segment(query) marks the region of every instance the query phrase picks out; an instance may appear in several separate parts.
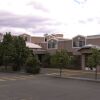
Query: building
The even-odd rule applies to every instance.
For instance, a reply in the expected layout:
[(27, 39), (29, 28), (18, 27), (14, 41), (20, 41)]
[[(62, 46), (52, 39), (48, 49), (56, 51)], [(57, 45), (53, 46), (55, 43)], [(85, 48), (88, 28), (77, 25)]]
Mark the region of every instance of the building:
[[(43, 56), (47, 53), (53, 54), (57, 51), (62, 49), (66, 50), (69, 54), (76, 57), (77, 59), (78, 65), (81, 66), (82, 69), (85, 69), (88, 55), (92, 54), (91, 53), (91, 48), (100, 48), (100, 35), (85, 36), (79, 35), (76, 36), (71, 39), (64, 38), (63, 35), (64, 34), (50, 34), (52, 35), (44, 34), (46, 35), (39, 37), (41, 36), (32, 36), (25, 33), (20, 35), (20, 36), (24, 38), (26, 41), (26, 46), (27, 46), (31, 49), (32, 49), (34, 53), (38, 55), (40, 60), (41, 60)], [(0, 34), (0, 41), (2, 41), (3, 37), (2, 39), (2, 34)]]
[(77, 57), (79, 63), (79, 67), (80, 65), (82, 69), (85, 69), (86, 65), (86, 63), (88, 55), (92, 54), (91, 53), (91, 48), (100, 48), (100, 35), (85, 36), (79, 35), (76, 36), (71, 39), (67, 39), (63, 37), (63, 34), (52, 34), (50, 35), (46, 34), (42, 37), (38, 37), (30, 36), (26, 34), (24, 34), (20, 36), (23, 36), (28, 39), (26, 40), (29, 42), (30, 42), (34, 43), (42, 47), (42, 48), (35, 51), (33, 52), (36, 52), (39, 56), (42, 55), (42, 57), (45, 53), (49, 52), (48, 53), (52, 54), (59, 50), (63, 49), (67, 50), (67, 52), (71, 55), (73, 55)]

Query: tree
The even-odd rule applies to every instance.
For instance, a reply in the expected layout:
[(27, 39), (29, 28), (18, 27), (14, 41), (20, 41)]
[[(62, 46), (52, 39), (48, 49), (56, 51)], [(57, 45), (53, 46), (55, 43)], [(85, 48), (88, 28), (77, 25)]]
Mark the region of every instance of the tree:
[(22, 67), (24, 63), (25, 63), (28, 56), (30, 52), (29, 48), (26, 47), (26, 45), (25, 41), (22, 37), (18, 36), (19, 37), (14, 37), (13, 43), (14, 47), (15, 51), (14, 49), (13, 60), (13, 66), (14, 64), (13, 69), (14, 70), (16, 71), (21, 69), (21, 65)]
[(4, 64), (3, 63), (3, 51), (2, 46), (3, 48), (2, 43), (0, 43), (0, 65)]
[(47, 53), (43, 56), (42, 61), (43, 67), (50, 67), (50, 59), (51, 57), (49, 53)]
[(70, 56), (68, 55), (67, 51), (63, 50), (59, 51), (58, 51), (53, 55), (51, 57), (51, 64), (54, 66), (58, 66), (60, 70), (60, 78), (62, 74), (62, 68), (63, 68), (68, 64), (70, 60)]
[(7, 68), (8, 64), (10, 64), (12, 60), (13, 50), (13, 43), (12, 45), (13, 39), (9, 31), (8, 33), (6, 32), (5, 36), (4, 34), (3, 42), (1, 43), (1, 47), (2, 51), (1, 49), (2, 54), (2, 58), (4, 59), (2, 59), (4, 66), (5, 64), (5, 69), (7, 72)]
[(33, 51), (31, 50), (27, 47), (26, 46), (25, 40), (21, 37), (19, 36), (11, 36), (11, 33), (10, 32), (6, 32), (5, 36), (4, 34), (3, 42), (0, 43), (0, 66), (2, 63), (5, 67), (6, 72), (8, 68), (8, 65), (12, 66), (12, 69), (15, 71), (17, 71), (21, 69), (21, 66), (22, 68), (24, 64), (25, 66), (25, 63), (27, 59), (27, 58), (29, 55), (33, 55)]
[(39, 61), (35, 55), (32, 55), (30, 54), (27, 59), (26, 62), (25, 66), (27, 67), (25, 68), (27, 73), (38, 74), (40, 71)]
[(92, 53), (88, 58), (88, 59), (87, 63), (88, 67), (92, 68), (96, 68), (95, 73), (95, 79), (97, 79), (97, 66), (100, 65), (100, 50), (96, 49), (92, 49)]

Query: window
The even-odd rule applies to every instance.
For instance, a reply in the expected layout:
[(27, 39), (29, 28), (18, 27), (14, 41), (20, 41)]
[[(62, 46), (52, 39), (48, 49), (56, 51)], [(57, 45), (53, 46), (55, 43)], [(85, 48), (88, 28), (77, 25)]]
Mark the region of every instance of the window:
[(73, 41), (73, 47), (77, 47), (77, 43)]
[(77, 35), (79, 36), (74, 37), (72, 43), (72, 47), (83, 47), (85, 44), (86, 40), (84, 36)]
[(48, 43), (48, 48), (57, 48), (57, 40), (49, 40)]
[(73, 41), (73, 47), (81, 47), (85, 45), (85, 41)]
[(85, 45), (85, 41), (79, 41), (79, 47), (81, 47)]

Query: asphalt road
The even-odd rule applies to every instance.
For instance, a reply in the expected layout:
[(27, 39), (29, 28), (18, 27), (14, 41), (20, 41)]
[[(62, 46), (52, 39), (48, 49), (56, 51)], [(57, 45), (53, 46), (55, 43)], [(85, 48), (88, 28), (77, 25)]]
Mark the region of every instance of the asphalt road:
[(0, 100), (100, 100), (100, 83), (85, 81), (75, 80), (69, 79), (65, 79), (50, 77), (42, 75), (35, 76), (27, 75), (29, 76), (25, 75), (22, 78), (22, 75), (16, 76), (16, 74), (7, 75), (3, 74), (4, 75), (0, 75), (0, 80), (1, 78), (0, 85)]

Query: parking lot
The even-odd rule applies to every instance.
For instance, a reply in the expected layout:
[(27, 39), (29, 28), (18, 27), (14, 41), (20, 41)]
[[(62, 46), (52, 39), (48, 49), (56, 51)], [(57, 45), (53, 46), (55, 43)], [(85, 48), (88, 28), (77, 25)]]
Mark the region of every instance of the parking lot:
[(100, 100), (100, 83), (98, 82), (94, 82), (78, 80), (68, 79), (59, 78), (47, 76), (42, 74), (40, 75), (30, 75), (20, 74), (16, 74), (8, 73), (10, 74), (5, 73), (1, 73), (3, 74), (0, 74), (0, 100)]

